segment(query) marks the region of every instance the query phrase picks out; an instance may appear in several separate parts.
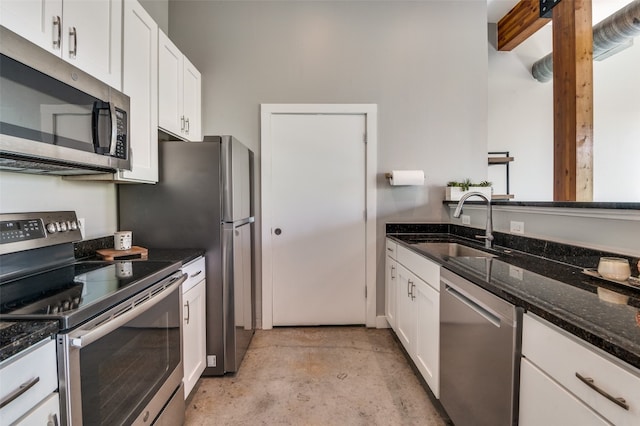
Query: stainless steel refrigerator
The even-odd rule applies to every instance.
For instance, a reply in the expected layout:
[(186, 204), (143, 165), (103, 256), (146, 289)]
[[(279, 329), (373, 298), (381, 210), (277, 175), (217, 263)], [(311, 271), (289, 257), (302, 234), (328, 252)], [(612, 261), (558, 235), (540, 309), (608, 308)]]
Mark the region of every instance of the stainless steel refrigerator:
[(255, 311), (253, 301), (255, 278), (253, 264), (254, 250), (253, 153), (236, 139), (230, 136), (206, 136), (203, 142), (159, 141), (159, 180), (158, 184), (119, 185), (119, 229), (133, 231), (133, 244), (151, 248), (200, 248), (206, 250), (206, 298), (207, 364), (204, 375), (218, 375), (237, 371), (255, 329)]

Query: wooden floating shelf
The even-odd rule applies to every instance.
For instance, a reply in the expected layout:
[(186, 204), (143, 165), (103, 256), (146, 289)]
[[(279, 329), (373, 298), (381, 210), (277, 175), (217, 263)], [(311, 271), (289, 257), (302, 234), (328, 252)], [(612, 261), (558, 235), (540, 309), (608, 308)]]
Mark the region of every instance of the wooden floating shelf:
[(488, 164), (505, 164), (514, 161), (514, 157), (488, 157)]

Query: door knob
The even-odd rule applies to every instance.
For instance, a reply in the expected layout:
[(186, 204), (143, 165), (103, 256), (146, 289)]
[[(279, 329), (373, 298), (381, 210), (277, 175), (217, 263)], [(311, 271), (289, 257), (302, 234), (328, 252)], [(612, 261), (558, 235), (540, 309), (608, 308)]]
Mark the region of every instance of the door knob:
[(274, 231), (274, 232), (276, 235), (280, 235), (282, 231), (280, 228), (276, 228)]

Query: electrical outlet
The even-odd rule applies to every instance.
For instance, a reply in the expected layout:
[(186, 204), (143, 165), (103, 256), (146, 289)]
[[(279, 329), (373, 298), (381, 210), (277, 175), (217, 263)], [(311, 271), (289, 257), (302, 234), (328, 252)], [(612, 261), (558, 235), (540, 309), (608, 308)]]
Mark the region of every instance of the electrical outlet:
[(85, 218), (77, 218), (77, 221), (78, 227), (81, 233), (82, 238), (86, 237), (85, 236)]
[(524, 234), (524, 222), (512, 221), (510, 221), (510, 232), (516, 234)]
[(215, 355), (207, 355), (207, 367), (216, 367), (217, 365), (217, 356)]
[(469, 225), (470, 223), (470, 216), (468, 215), (461, 215), (462, 224)]
[(513, 266), (509, 266), (509, 276), (518, 280), (522, 281), (523, 279), (523, 269), (518, 267)]

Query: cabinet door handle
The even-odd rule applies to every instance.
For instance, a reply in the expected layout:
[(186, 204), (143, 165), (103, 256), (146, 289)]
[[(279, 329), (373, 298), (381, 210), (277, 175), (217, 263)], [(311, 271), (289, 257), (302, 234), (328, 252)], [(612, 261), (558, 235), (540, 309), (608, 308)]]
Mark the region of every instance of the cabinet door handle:
[(411, 288), (412, 282), (411, 280), (407, 280), (407, 291), (408, 297), (409, 297), (413, 296), (411, 294)]
[(193, 278), (199, 275), (204, 271), (200, 270), (199, 271), (191, 275), (190, 274), (190, 278)]
[(576, 371), (575, 376), (582, 382), (595, 391), (615, 404), (619, 406), (628, 411), (629, 410), (629, 406), (624, 398), (620, 397), (615, 397), (610, 394), (597, 386), (592, 378), (582, 376), (582, 375), (577, 372)]
[(187, 134), (189, 134), (190, 126), (189, 118), (186, 118), (185, 123), (185, 130)]
[[(61, 20), (60, 16), (54, 16), (53, 19), (53, 27), (52, 25), (53, 33), (53, 48), (56, 49), (60, 49), (61, 47), (61, 39), (62, 35)], [(57, 32), (56, 30), (57, 27)]]
[[(69, 43), (70, 45), (69, 54), (71, 58), (75, 58), (77, 53), (77, 32), (76, 27), (70, 27), (69, 32)], [(73, 37), (73, 43), (71, 42)]]
[(39, 375), (35, 377), (22, 384), (16, 389), (11, 392), (3, 398), (0, 402), (0, 409), (6, 406), (15, 400), (30, 389), (36, 384), (40, 381)]
[(181, 131), (184, 131), (185, 129), (185, 119), (184, 114), (183, 117), (182, 115), (180, 119), (181, 121)]
[(412, 282), (411, 287), (411, 299), (413, 300), (415, 299), (415, 295), (414, 291), (415, 287), (415, 283)]
[(391, 268), (391, 278), (394, 279), (396, 278), (395, 273), (394, 275), (395, 270), (395, 266), (392, 265)]
[(186, 302), (185, 306), (187, 315), (185, 319), (187, 325), (189, 324), (190, 318), (190, 308), (189, 301), (186, 301)]
[(47, 426), (59, 426), (58, 418), (57, 414), (54, 413), (52, 416), (52, 419), (47, 422)]

